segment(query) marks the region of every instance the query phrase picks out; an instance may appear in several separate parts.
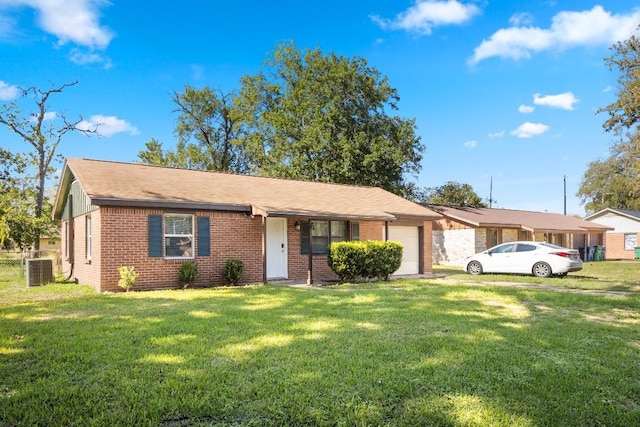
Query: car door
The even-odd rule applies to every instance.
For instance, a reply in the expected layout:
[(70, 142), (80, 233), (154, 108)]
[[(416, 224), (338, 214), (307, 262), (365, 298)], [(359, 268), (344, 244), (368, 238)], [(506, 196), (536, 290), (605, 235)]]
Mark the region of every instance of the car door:
[(507, 243), (491, 248), (488, 252), (483, 263), (483, 272), (494, 272), (499, 273), (506, 272), (510, 272), (511, 267), (510, 265), (515, 245), (514, 243)]
[(511, 257), (511, 268), (510, 272), (522, 274), (531, 274), (533, 265), (536, 261), (536, 252), (537, 246), (525, 243), (518, 243)]

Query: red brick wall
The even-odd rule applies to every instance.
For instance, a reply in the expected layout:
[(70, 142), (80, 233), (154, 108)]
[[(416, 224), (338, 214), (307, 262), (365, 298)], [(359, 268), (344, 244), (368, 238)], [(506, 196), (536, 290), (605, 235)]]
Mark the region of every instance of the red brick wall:
[[(98, 210), (91, 212), (93, 248), (91, 261), (86, 259), (85, 239), (86, 221), (83, 215), (72, 220), (74, 235), (73, 243), (74, 254), (73, 277), (81, 283), (90, 285), (98, 291), (123, 291), (117, 284), (119, 278), (118, 267), (123, 266), (134, 267), (140, 274), (135, 286), (136, 290), (172, 288), (179, 288), (178, 269), (184, 260), (148, 256), (148, 215), (155, 214), (163, 215), (163, 210), (110, 207), (103, 207)], [(210, 216), (210, 257), (195, 256), (194, 260), (198, 265), (198, 277), (193, 287), (224, 285), (222, 273), (227, 258), (237, 258), (243, 261), (245, 269), (241, 278), (241, 283), (255, 283), (263, 281), (262, 232), (261, 217), (252, 218), (241, 213), (223, 212), (189, 212), (197, 216)], [(72, 269), (69, 260), (64, 259), (65, 244), (63, 236), (62, 248), (63, 260), (63, 271), (68, 274)], [(62, 227), (64, 237), (64, 223)]]
[(373, 240), (383, 240), (384, 221), (359, 221), (360, 233), (360, 241)]
[(433, 246), (432, 239), (433, 225), (433, 221), (424, 221), (423, 226), (423, 239), (422, 243), (423, 247), (423, 274), (430, 274), (433, 270), (432, 266), (433, 256)]
[[(74, 253), (73, 278), (84, 284), (92, 286), (98, 291), (123, 291), (118, 285), (118, 266), (134, 267), (139, 274), (134, 290), (179, 288), (178, 273), (179, 267), (185, 260), (148, 256), (148, 215), (164, 215), (164, 210), (137, 208), (103, 207), (90, 213), (92, 220), (92, 260), (86, 260), (86, 220), (84, 215), (73, 219)], [(194, 260), (198, 266), (198, 277), (192, 287), (203, 287), (225, 285), (222, 273), (226, 259), (237, 258), (243, 261), (245, 267), (240, 283), (259, 283), (263, 281), (263, 268), (264, 262), (262, 240), (263, 235), (262, 218), (258, 216), (252, 218), (242, 213), (205, 211), (201, 212), (188, 211), (195, 216), (208, 216), (210, 220), (210, 257), (197, 256), (198, 251), (196, 246)], [(287, 219), (288, 269), (289, 279), (306, 281), (308, 272), (308, 255), (302, 255), (300, 245), (300, 230), (295, 229), (295, 219)], [(313, 256), (313, 278), (315, 282), (338, 279), (329, 267), (326, 256)], [(384, 222), (380, 221), (360, 221), (360, 240), (382, 240)], [(431, 272), (431, 222), (424, 222), (424, 272)], [(63, 270), (66, 274), (71, 271), (71, 264), (64, 259), (65, 247), (63, 223), (62, 244)]]
[[(624, 235), (629, 233), (606, 233), (605, 238), (605, 255), (606, 259), (610, 260), (617, 259), (635, 259), (635, 248), (628, 250), (624, 250)], [(638, 232), (637, 241), (640, 242), (640, 234)]]

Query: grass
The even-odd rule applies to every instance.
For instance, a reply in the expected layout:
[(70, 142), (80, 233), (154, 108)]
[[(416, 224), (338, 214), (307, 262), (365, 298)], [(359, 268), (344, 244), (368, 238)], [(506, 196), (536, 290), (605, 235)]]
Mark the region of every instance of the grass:
[(446, 266), (434, 266), (434, 273), (442, 273), (447, 274), (447, 280), (456, 281), (463, 281), (468, 283), (489, 282), (515, 282), (574, 289), (626, 292), (640, 292), (640, 260), (630, 260), (628, 261), (586, 262), (580, 272), (573, 272), (562, 278), (557, 277), (539, 278), (533, 276), (500, 274), (486, 274), (475, 276), (465, 273), (461, 268)]
[[(342, 285), (313, 290), (266, 286), (104, 294), (96, 294), (83, 285), (61, 284), (25, 289), (18, 276), (0, 272), (0, 426), (27, 425), (270, 426), (497, 426), (592, 425), (625, 426), (640, 424), (640, 297), (634, 292), (617, 297), (514, 288), (469, 286), (464, 283), (418, 280)], [(593, 282), (608, 269), (581, 272)]]

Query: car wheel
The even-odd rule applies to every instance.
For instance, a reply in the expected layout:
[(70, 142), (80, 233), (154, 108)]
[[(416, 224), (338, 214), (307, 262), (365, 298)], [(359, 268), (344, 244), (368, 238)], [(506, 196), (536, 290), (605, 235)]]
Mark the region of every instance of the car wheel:
[(550, 265), (545, 262), (539, 262), (533, 265), (532, 271), (533, 275), (537, 277), (549, 277), (552, 273), (552, 271)]
[(482, 265), (477, 261), (471, 261), (467, 266), (467, 272), (470, 274), (475, 275), (479, 275), (483, 273)]

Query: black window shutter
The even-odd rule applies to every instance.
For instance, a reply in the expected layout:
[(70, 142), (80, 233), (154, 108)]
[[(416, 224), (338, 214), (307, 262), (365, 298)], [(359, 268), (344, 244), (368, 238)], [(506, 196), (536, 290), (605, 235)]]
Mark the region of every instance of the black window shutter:
[(197, 219), (197, 244), (198, 242), (197, 251), (197, 256), (210, 256), (210, 218), (207, 216), (198, 216)]
[(163, 257), (163, 240), (162, 219), (162, 215), (148, 215), (148, 249), (149, 257)]

